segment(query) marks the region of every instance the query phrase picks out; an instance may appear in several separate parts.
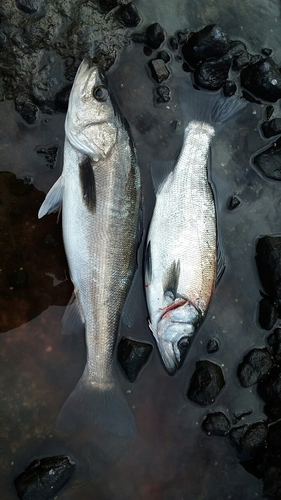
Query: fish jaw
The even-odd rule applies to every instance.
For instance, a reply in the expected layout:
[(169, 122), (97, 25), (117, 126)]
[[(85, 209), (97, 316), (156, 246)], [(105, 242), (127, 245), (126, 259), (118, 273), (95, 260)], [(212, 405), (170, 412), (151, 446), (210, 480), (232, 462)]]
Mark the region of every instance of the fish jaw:
[(170, 374), (174, 374), (176, 370), (180, 368), (186, 356), (189, 345), (189, 340), (193, 335), (201, 319), (202, 315), (200, 310), (186, 300), (181, 299), (166, 307), (162, 310), (155, 321), (149, 325), (156, 340), (161, 357), (166, 368)]

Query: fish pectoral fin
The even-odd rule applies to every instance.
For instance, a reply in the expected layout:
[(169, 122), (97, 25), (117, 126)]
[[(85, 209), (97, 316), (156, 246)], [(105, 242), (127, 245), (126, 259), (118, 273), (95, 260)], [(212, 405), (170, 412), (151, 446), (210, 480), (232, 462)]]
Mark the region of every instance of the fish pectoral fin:
[(154, 188), (156, 194), (161, 188), (161, 187), (165, 180), (168, 176), (173, 170), (175, 165), (175, 161), (165, 161), (153, 160), (151, 163), (151, 175)]
[(226, 265), (225, 264), (225, 257), (223, 251), (219, 242), (219, 239), (217, 242), (217, 268), (215, 285), (216, 287), (225, 270)]
[(151, 252), (151, 242), (149, 241), (146, 248), (144, 261), (144, 265), (145, 283), (145, 287), (147, 287), (151, 284), (152, 278), (152, 271)]
[(171, 265), (168, 269), (167, 269), (162, 281), (163, 291), (164, 295), (171, 294), (172, 294), (175, 299), (176, 299), (179, 280), (180, 272), (180, 259), (176, 260), (178, 261), (174, 260)]
[(83, 334), (85, 327), (82, 313), (77, 297), (74, 291), (70, 300), (65, 310), (62, 320), (62, 333), (68, 335), (79, 334)]
[(64, 185), (62, 176), (60, 176), (56, 182), (47, 194), (45, 199), (40, 208), (38, 213), (38, 217), (39, 219), (43, 217), (45, 215), (54, 212), (58, 211), (61, 207), (63, 196), (63, 191)]
[(79, 164), (79, 175), (81, 188), (82, 192), (83, 200), (87, 207), (90, 211), (95, 212), (96, 206), (96, 187), (95, 176), (93, 166), (90, 159), (87, 155), (84, 160)]

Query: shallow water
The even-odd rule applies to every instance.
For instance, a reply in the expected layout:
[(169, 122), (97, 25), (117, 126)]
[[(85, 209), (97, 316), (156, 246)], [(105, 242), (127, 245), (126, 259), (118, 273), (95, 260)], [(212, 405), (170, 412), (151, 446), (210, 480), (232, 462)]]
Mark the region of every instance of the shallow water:
[[(22, 266), (32, 278), (24, 289), (13, 288), (3, 281), (0, 299), (2, 303), (0, 349), (1, 362), (0, 391), (1, 400), (0, 479), (3, 499), (12, 500), (17, 498), (12, 481), (34, 457), (66, 453), (78, 462), (77, 472), (57, 498), (70, 500), (98, 498), (102, 500), (137, 499), (167, 500), (174, 499), (214, 500), (220, 498), (251, 500), (262, 497), (262, 482), (244, 470), (227, 438), (207, 437), (200, 429), (204, 416), (211, 410), (224, 410), (232, 420), (235, 411), (253, 409), (252, 414), (243, 421), (249, 423), (263, 419), (262, 403), (257, 395), (255, 386), (244, 390), (236, 377), (236, 370), (245, 353), (254, 346), (263, 346), (267, 335), (257, 324), (257, 306), (260, 286), (254, 263), (255, 243), (259, 235), (280, 233), (280, 184), (262, 178), (250, 165), (251, 155), (267, 143), (259, 135), (258, 124), (264, 113), (263, 106), (251, 104), (218, 133), (212, 145), (212, 181), (216, 195), (220, 236), (226, 260), (226, 270), (216, 290), (206, 318), (196, 335), (184, 365), (174, 377), (167, 376), (155, 347), (149, 363), (134, 384), (129, 383), (119, 368), (119, 379), (136, 419), (138, 437), (131, 440), (104, 434), (100, 429), (96, 434), (65, 435), (55, 430), (55, 422), (60, 409), (82, 372), (85, 361), (84, 338), (61, 336), (60, 322), (71, 292), (66, 263), (62, 251), (62, 242), (55, 215), (37, 221), (37, 204), (30, 206), (30, 198), (14, 200), (23, 212), (30, 210), (25, 231), (17, 232), (12, 219), (5, 220), (1, 214), (3, 248), (12, 251), (7, 226), (12, 234), (14, 248), (26, 248), (27, 255)], [(133, 45), (120, 54), (118, 62), (110, 71), (108, 76), (122, 110), (130, 123), (139, 155), (145, 203), (145, 227), (149, 223), (154, 201), (149, 165), (150, 158), (174, 159), (181, 146), (181, 133), (171, 131), (170, 122), (182, 116), (176, 98), (167, 106), (153, 106), (152, 93), (153, 83), (148, 74), (142, 45)], [(233, 39), (243, 39), (254, 53), (265, 47), (272, 47), (277, 64), (281, 64), (280, 4), (276, 1), (181, 2), (153, 3), (144, 0), (137, 5), (145, 25), (158, 21), (170, 35), (183, 28), (196, 30), (211, 22), (221, 24)], [(30, 176), (37, 190), (47, 192), (59, 175), (62, 167), (64, 114), (42, 115), (38, 123), (32, 126), (27, 125), (15, 111), (12, 101), (5, 101), (0, 106), (1, 118), (0, 131), (1, 171), (12, 172), (21, 178)], [(185, 396), (190, 379), (198, 359), (209, 359), (221, 365), (226, 379), (226, 386), (212, 405), (205, 408), (191, 403)], [(144, 298), (140, 291), (132, 328), (121, 327), (120, 334), (153, 343), (147, 324)], [(59, 154), (55, 168), (49, 169), (44, 158), (36, 152), (37, 147), (59, 145)], [(227, 199), (234, 194), (240, 196), (241, 204), (235, 211), (227, 211)], [(206, 350), (208, 340), (214, 337), (219, 340), (220, 350), (209, 356)], [(173, 95), (179, 75), (184, 76), (179, 64), (174, 62), (171, 84)], [(42, 241), (50, 232), (56, 241), (42, 257)], [(11, 201), (8, 197), (4, 204), (9, 207)]]

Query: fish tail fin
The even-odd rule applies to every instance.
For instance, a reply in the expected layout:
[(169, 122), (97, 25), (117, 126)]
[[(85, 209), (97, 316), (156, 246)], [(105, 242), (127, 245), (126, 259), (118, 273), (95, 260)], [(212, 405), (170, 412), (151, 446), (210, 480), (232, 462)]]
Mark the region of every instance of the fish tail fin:
[(64, 404), (57, 419), (57, 426), (65, 431), (82, 430), (97, 425), (107, 431), (120, 436), (136, 436), (136, 427), (134, 418), (127, 401), (117, 380), (113, 378), (106, 383), (95, 382), (89, 375), (87, 367), (74, 389)]
[(192, 83), (184, 81), (179, 85), (179, 98), (183, 116), (183, 122), (185, 127), (193, 120), (205, 122), (214, 127), (218, 126), (226, 122), (236, 115), (241, 110), (246, 107), (247, 103), (244, 99), (236, 95), (229, 97), (224, 96), (223, 92), (212, 92), (197, 90), (193, 87)]

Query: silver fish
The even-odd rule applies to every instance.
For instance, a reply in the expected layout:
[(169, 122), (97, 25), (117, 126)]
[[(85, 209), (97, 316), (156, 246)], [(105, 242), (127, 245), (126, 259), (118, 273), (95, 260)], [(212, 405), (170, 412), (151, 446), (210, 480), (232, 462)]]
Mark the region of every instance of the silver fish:
[(190, 339), (206, 314), (214, 290), (217, 274), (217, 237), (215, 204), (212, 190), (208, 178), (208, 155), (210, 143), (215, 133), (215, 124), (224, 122), (240, 109), (245, 106), (245, 102), (237, 98), (223, 98), (195, 91), (191, 86), (187, 92), (181, 91), (181, 98), (187, 101), (186, 108), (188, 116), (184, 134), (183, 145), (174, 168), (159, 185), (156, 194), (156, 202), (148, 234), (145, 261), (145, 285), (146, 297), (149, 314), (149, 326), (156, 340), (162, 359), (169, 373), (174, 373), (181, 365), (186, 355)]
[(140, 176), (136, 153), (128, 126), (112, 97), (105, 76), (86, 58), (78, 69), (70, 96), (65, 125), (64, 163), (62, 174), (48, 194), (39, 211), (39, 218), (62, 207), (63, 239), (76, 299), (66, 312), (63, 322), (66, 329), (79, 329), (79, 316), (84, 324), (87, 350), (87, 361), (83, 375), (64, 405), (58, 419), (58, 426), (68, 429), (87, 426), (95, 422), (115, 433), (122, 435), (135, 434), (135, 423), (127, 402), (117, 382), (113, 367), (113, 356), (121, 311), (131, 282), (136, 260), (136, 250), (140, 201)]

